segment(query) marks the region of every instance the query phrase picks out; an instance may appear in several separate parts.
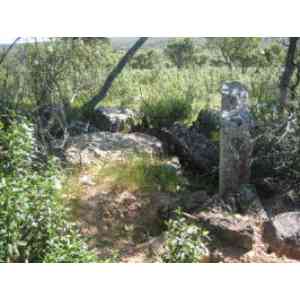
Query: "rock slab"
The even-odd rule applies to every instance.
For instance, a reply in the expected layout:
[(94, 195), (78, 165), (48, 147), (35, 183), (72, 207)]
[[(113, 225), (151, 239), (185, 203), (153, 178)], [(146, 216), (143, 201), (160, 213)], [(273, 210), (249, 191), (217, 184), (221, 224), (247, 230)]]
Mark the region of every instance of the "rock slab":
[(200, 133), (196, 127), (191, 127), (189, 128), (179, 123), (175, 123), (171, 128), (161, 130), (158, 136), (163, 142), (167, 149), (169, 153), (173, 154), (179, 157), (181, 164), (185, 166), (188, 166), (201, 172), (211, 172), (213, 168), (217, 166), (218, 162), (218, 147), (212, 142), (204, 135)]
[(126, 134), (106, 132), (95, 132), (95, 133), (79, 135), (80, 136), (71, 137), (65, 150), (65, 157), (67, 162), (74, 164), (88, 165), (92, 163), (96, 160), (108, 160), (119, 159), (129, 154), (139, 154), (160, 155), (163, 151), (162, 143), (157, 138), (147, 135), (139, 133)]
[(290, 258), (300, 259), (300, 212), (288, 212), (277, 215), (270, 220), (264, 223), (263, 230), (263, 238), (266, 243), (270, 245), (270, 250), (280, 255), (284, 255)]
[(135, 113), (131, 110), (123, 108), (114, 108), (104, 107), (100, 107), (96, 109), (96, 110), (93, 116), (93, 125), (102, 131), (119, 132), (125, 130), (130, 131), (132, 123), (135, 118)]
[(252, 226), (245, 217), (238, 215), (233, 215), (221, 213), (218, 214), (206, 212), (202, 212), (196, 215), (197, 220), (205, 226), (214, 235), (221, 241), (230, 245), (234, 245), (247, 251), (249, 251), (252, 249), (254, 241), (254, 230)]

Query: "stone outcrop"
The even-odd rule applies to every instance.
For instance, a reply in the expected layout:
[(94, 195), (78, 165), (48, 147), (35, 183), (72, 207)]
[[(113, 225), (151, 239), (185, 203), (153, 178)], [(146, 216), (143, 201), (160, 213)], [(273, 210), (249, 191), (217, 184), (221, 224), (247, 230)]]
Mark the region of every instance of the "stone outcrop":
[(199, 113), (195, 122), (193, 123), (192, 128), (196, 129), (198, 132), (204, 135), (209, 139), (217, 142), (219, 138), (220, 124), (220, 110), (210, 109), (204, 109), (199, 112)]
[(151, 155), (160, 155), (163, 151), (162, 143), (157, 138), (147, 135), (138, 133), (126, 134), (106, 132), (94, 132), (96, 133), (87, 134), (71, 137), (69, 140), (65, 150), (65, 157), (67, 161), (72, 164), (80, 164), (87, 165), (93, 163), (96, 159), (101, 160), (110, 160), (119, 159), (129, 154), (141, 154), (145, 153)]
[(280, 255), (284, 255), (290, 258), (300, 259), (300, 212), (287, 212), (278, 215), (271, 219), (271, 220), (264, 223), (263, 232), (263, 238), (266, 243), (270, 246), (270, 250)]
[(179, 158), (181, 165), (194, 169), (201, 173), (211, 172), (213, 168), (217, 166), (218, 162), (218, 147), (212, 142), (204, 135), (198, 132), (197, 127), (187, 127), (176, 122), (171, 128), (161, 130), (156, 134), (163, 143), (168, 152), (175, 155)]
[(212, 212), (201, 212), (191, 217), (209, 230), (211, 234), (224, 243), (232, 246), (233, 245), (242, 249), (249, 251), (252, 249), (254, 241), (254, 230), (247, 218), (240, 215), (236, 215), (228, 214), (223, 212), (218, 213)]
[(122, 130), (130, 131), (131, 128), (136, 117), (135, 113), (131, 110), (124, 108), (114, 108), (104, 107), (100, 107), (95, 110), (95, 112), (92, 117), (92, 122), (95, 127), (102, 131), (117, 132), (124, 131)]
[(245, 184), (240, 186), (239, 192), (235, 195), (236, 197), (236, 204), (239, 211), (240, 212), (245, 215), (252, 215), (258, 217), (262, 220), (267, 220), (268, 216), (259, 198), (254, 185), (249, 184)]

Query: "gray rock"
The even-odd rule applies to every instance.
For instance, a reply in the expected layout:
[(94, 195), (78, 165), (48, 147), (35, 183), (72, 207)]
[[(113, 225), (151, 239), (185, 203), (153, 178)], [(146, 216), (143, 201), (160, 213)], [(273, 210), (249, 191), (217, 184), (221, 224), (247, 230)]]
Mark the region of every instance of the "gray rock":
[(212, 168), (217, 166), (218, 162), (218, 147), (201, 133), (199, 133), (196, 127), (189, 128), (185, 126), (178, 123), (175, 123), (170, 129), (166, 129), (162, 131), (161, 136), (162, 141), (168, 146), (168, 151), (179, 157), (181, 164), (186, 165), (194, 169), (196, 169), (202, 172), (208, 172), (212, 171)]
[(92, 177), (89, 175), (84, 175), (80, 177), (79, 180), (80, 184), (88, 186), (95, 186), (95, 182), (94, 182)]
[(242, 214), (246, 214), (253, 215), (257, 216), (264, 220), (267, 220), (268, 218), (267, 214), (259, 198), (254, 185), (248, 184), (245, 184), (241, 185), (240, 189), (236, 196), (236, 204)]
[(221, 196), (225, 196), (230, 193), (237, 193), (241, 185), (249, 183), (251, 172), (251, 159), (253, 147), (253, 143), (250, 131), (252, 124), (252, 120), (249, 108), (248, 91), (243, 85), (238, 82), (231, 82), (222, 84), (222, 107), (221, 120), (220, 143), (220, 154), (219, 177), (219, 191)]
[(191, 212), (198, 210), (202, 210), (206, 208), (209, 204), (210, 199), (206, 192), (201, 190), (199, 191), (197, 191), (190, 194), (184, 195), (184, 197), (181, 202), (181, 205), (186, 211)]
[(249, 223), (247, 218), (239, 215), (234, 215), (223, 213), (202, 212), (196, 215), (197, 220), (207, 228), (218, 239), (224, 243), (230, 245), (234, 245), (245, 250), (249, 251), (252, 249), (254, 241), (254, 230), (251, 224)]
[(69, 140), (65, 150), (65, 157), (67, 161), (72, 164), (78, 164), (87, 165), (92, 163), (96, 160), (110, 160), (119, 159), (129, 154), (141, 154), (145, 153), (151, 155), (160, 155), (163, 151), (162, 143), (156, 138), (148, 135), (137, 133), (128, 134), (105, 132), (94, 132), (96, 133), (87, 134), (71, 137)]
[(71, 136), (73, 136), (88, 133), (96, 132), (98, 131), (97, 128), (96, 128), (89, 123), (85, 122), (77, 121), (73, 121), (68, 127), (68, 131)]
[(280, 255), (284, 255), (290, 258), (300, 259), (300, 212), (286, 212), (288, 213), (283, 213), (276, 216), (269, 221), (265, 222), (263, 228), (263, 238), (266, 243), (270, 245), (270, 250)]
[(101, 107), (96, 109), (95, 113), (94, 113), (92, 122), (95, 127), (102, 131), (119, 132), (125, 130), (130, 131), (134, 120), (136, 116), (134, 112), (128, 109), (122, 108), (117, 108)]

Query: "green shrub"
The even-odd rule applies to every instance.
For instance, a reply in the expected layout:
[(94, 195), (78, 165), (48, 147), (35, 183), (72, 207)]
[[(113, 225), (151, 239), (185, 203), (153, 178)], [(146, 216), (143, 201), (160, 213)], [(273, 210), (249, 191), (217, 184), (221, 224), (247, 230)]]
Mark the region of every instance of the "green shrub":
[(163, 262), (172, 263), (189, 263), (200, 262), (204, 257), (208, 255), (208, 251), (206, 245), (208, 241), (208, 232), (195, 225), (188, 223), (185, 217), (183, 217), (182, 212), (179, 210), (176, 211), (177, 218), (174, 220), (169, 220), (167, 223), (168, 228), (167, 233), (166, 248), (166, 252), (162, 256)]
[(167, 56), (172, 63), (178, 68), (188, 67), (189, 66), (196, 62), (195, 53), (196, 48), (193, 39), (189, 38), (178, 38), (170, 41), (164, 51), (166, 56)]
[(147, 49), (145, 50), (141, 49), (141, 50), (138, 54), (133, 57), (130, 63), (131, 67), (134, 69), (150, 69), (157, 68), (161, 62), (162, 58), (161, 52), (155, 49)]
[(192, 107), (194, 98), (191, 92), (192, 92), (189, 86), (184, 86), (184, 82), (180, 82), (180, 78), (169, 82), (164, 83), (164, 86), (161, 85), (157, 88), (154, 87), (152, 91), (148, 96), (141, 104), (140, 111), (142, 115), (143, 119), (143, 123), (145, 127), (155, 128), (170, 127), (174, 123), (178, 121), (184, 121), (188, 119), (191, 115), (192, 111)]
[(38, 161), (39, 156), (36, 151), (35, 140), (33, 136), (33, 129), (23, 119), (21, 122), (13, 121), (9, 127), (0, 129), (1, 160), (0, 167), (0, 262), (87, 262), (96, 261), (96, 255), (92, 252), (88, 251), (87, 246), (82, 239), (76, 226), (69, 221), (68, 212), (59, 195), (59, 180), (55, 164), (50, 161), (46, 164)]

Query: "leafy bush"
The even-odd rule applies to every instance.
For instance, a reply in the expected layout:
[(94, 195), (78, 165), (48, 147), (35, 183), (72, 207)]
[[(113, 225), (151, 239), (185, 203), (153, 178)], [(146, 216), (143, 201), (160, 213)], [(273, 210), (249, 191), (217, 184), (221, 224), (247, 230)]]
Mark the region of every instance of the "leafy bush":
[(241, 67), (242, 71), (245, 73), (248, 67), (255, 66), (260, 59), (263, 55), (261, 49), (261, 45), (262, 39), (258, 37), (251, 37), (247, 38), (243, 37), (221, 38), (208, 38), (208, 46), (214, 50), (218, 52), (221, 61), (226, 65), (232, 69), (234, 67)]
[(179, 79), (167, 82), (162, 87), (161, 84), (158, 88), (154, 88), (147, 98), (142, 102), (140, 107), (140, 111), (143, 117), (143, 123), (145, 127), (156, 128), (169, 127), (177, 121), (184, 121), (188, 119), (191, 115), (192, 111), (192, 107), (194, 98), (191, 92), (192, 92), (189, 86), (183, 86)]
[(196, 62), (195, 55), (195, 46), (193, 40), (190, 38), (179, 38), (175, 40), (170, 42), (169, 42), (165, 50), (165, 54), (176, 67), (181, 68), (189, 66)]
[(266, 178), (272, 179), (281, 184), (281, 186), (293, 183), (297, 184), (300, 177), (300, 141), (299, 137), (300, 131), (300, 112), (299, 108), (295, 108), (294, 112), (290, 112), (288, 115), (279, 113), (279, 104), (271, 102), (253, 106), (252, 110), (256, 120), (256, 127), (253, 131), (253, 135), (255, 139), (255, 144), (253, 156), (252, 173), (253, 178), (257, 179)]
[(59, 196), (58, 175), (55, 169), (55, 164), (50, 161), (47, 166), (43, 163), (38, 161), (32, 127), (23, 120), (21, 122), (13, 121), (9, 127), (0, 129), (1, 160), (0, 167), (1, 180), (0, 185), (0, 262), (89, 262), (96, 261), (96, 255), (92, 252), (88, 251), (87, 246), (79, 234), (77, 227), (68, 221), (68, 213)]
[(130, 63), (131, 67), (135, 69), (151, 69), (159, 67), (159, 63), (160, 63), (162, 57), (160, 52), (154, 49), (147, 49), (145, 50), (141, 50), (137, 55), (133, 57), (132, 61)]
[(175, 220), (169, 220), (167, 223), (168, 228), (167, 233), (166, 248), (166, 252), (162, 256), (163, 262), (172, 263), (191, 263), (200, 262), (204, 257), (208, 255), (208, 251), (206, 245), (209, 239), (208, 236), (208, 231), (204, 230), (197, 226), (192, 224), (188, 224), (186, 218), (184, 218), (181, 211), (177, 209), (176, 213), (177, 217)]

